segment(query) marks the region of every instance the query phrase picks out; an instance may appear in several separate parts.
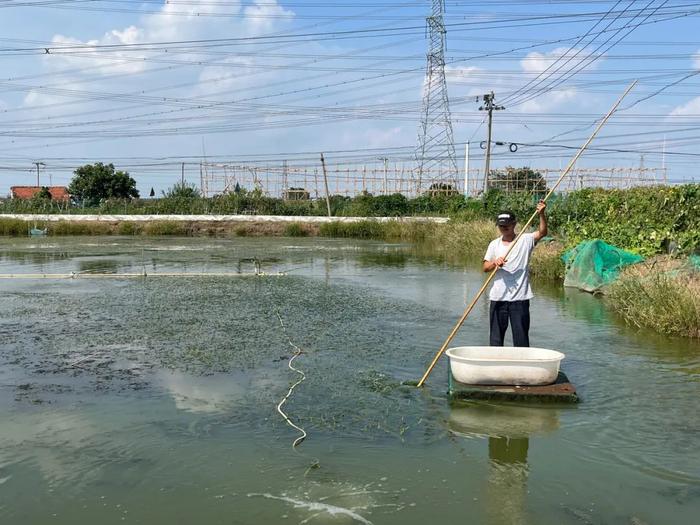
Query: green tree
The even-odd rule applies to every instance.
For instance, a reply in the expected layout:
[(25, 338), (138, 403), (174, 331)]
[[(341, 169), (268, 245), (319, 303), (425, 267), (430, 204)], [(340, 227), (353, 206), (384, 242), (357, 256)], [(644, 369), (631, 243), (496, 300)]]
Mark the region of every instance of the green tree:
[(163, 192), (163, 197), (171, 199), (177, 199), (184, 200), (197, 199), (201, 197), (199, 190), (197, 189), (195, 185), (188, 184), (183, 182), (184, 183), (177, 183), (165, 192)]
[(431, 183), (427, 193), (431, 196), (450, 196), (458, 194), (458, 191), (454, 188), (452, 184), (441, 182)]
[(505, 172), (501, 171), (492, 171), (489, 178), (489, 189), (498, 189), (507, 193), (514, 192), (526, 192), (539, 195), (547, 193), (547, 186), (546, 181), (542, 175), (528, 167), (516, 168), (510, 167), (506, 167)]
[(32, 196), (32, 201), (39, 201), (43, 202), (52, 200), (52, 196), (50, 192), (48, 187), (43, 186), (39, 191)]
[(29, 202), (30, 205), (33, 210), (41, 210), (42, 212), (52, 207), (52, 197), (48, 187), (41, 187), (41, 189), (33, 195)]
[(69, 192), (79, 201), (85, 204), (94, 205), (105, 199), (124, 199), (139, 198), (135, 180), (125, 171), (116, 171), (113, 164), (96, 163), (82, 166), (75, 170), (74, 175), (69, 187)]

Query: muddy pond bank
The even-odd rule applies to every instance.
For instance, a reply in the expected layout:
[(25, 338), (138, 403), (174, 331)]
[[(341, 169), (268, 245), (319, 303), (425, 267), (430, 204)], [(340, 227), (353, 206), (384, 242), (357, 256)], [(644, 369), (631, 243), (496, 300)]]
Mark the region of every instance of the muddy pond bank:
[[(532, 343), (566, 352), (565, 370), (579, 388), (583, 402), (576, 408), (447, 403), (444, 362), (437, 367), (424, 390), (399, 385), (403, 379), (417, 379), (464, 307), (481, 284), (484, 276), (468, 267), (418, 255), (411, 244), (321, 239), (80, 237), (0, 240), (0, 273), (137, 272), (210, 272), (211, 277), (124, 279), (7, 280), (0, 283), (0, 519), (4, 523), (177, 523), (422, 523), (439, 513), (447, 520), (462, 520), (466, 514), (478, 523), (692, 523), (700, 506), (700, 464), (696, 402), (700, 389), (700, 357), (695, 344), (631, 330), (615, 321), (597, 298), (537, 281), (533, 306)], [(298, 433), (284, 423), (275, 408), (296, 377), (287, 367), (291, 340), (305, 351), (295, 363), (308, 376), (286, 404), (286, 412), (310, 434), (296, 452), (290, 448)], [(487, 304), (478, 304), (454, 344), (485, 344)], [(255, 259), (268, 274), (284, 270), (288, 275), (233, 279), (215, 276), (224, 271), (253, 272)]]

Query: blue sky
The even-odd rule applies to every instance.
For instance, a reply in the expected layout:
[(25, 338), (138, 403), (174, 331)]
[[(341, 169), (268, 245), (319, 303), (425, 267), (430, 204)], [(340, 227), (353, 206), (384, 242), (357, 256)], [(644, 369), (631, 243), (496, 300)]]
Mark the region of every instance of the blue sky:
[[(35, 183), (34, 162), (43, 162), (42, 183), (67, 184), (75, 167), (93, 161), (111, 162), (134, 175), (142, 194), (154, 187), (158, 193), (180, 179), (181, 161), (186, 163), (186, 179), (199, 182), (199, 159), (205, 151), (208, 161), (273, 165), (316, 162), (316, 152), (324, 151), (330, 163), (371, 164), (386, 156), (394, 164), (409, 161), (417, 142), (426, 54), (425, 18), (430, 12), (431, 2), (347, 0), (290, 1), (174, 0), (170, 1), (0, 0), (0, 195), (12, 185)], [(494, 140), (521, 144), (517, 154), (497, 145), (491, 166), (528, 166), (557, 169), (566, 163), (599, 119), (634, 78), (640, 82), (621, 107), (633, 106), (612, 118), (579, 167), (667, 166), (670, 180), (693, 180), (700, 128), (700, 64), (700, 1), (548, 1), (496, 0), (489, 2), (446, 0), (445, 22), (447, 29), (447, 77), (457, 155), (462, 166), (465, 142), (471, 142), (471, 161), (475, 167), (484, 161), (477, 143), (485, 138), (484, 116), (473, 97), (493, 90), (506, 109), (495, 114)]]

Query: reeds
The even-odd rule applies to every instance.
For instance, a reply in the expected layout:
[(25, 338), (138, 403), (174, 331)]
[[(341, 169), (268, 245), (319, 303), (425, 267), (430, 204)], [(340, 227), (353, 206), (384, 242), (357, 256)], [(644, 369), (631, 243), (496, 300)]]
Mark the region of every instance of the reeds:
[(319, 229), (319, 235), (327, 237), (346, 238), (379, 239), (385, 239), (387, 232), (386, 225), (377, 221), (369, 220), (345, 223), (340, 221), (322, 224)]
[(186, 236), (191, 234), (191, 228), (187, 223), (170, 221), (152, 221), (144, 223), (143, 233), (147, 235), (178, 236)]
[(47, 229), (49, 235), (65, 236), (74, 235), (108, 235), (112, 234), (112, 227), (109, 223), (95, 222), (83, 222), (60, 221), (49, 224)]
[(438, 250), (443, 253), (467, 258), (483, 257), (490, 242), (499, 235), (493, 221), (479, 220), (473, 220), (466, 222), (454, 222), (438, 225), (428, 241)]
[(608, 288), (606, 295), (606, 302), (627, 324), (640, 328), (649, 328), (664, 334), (700, 338), (700, 272), (682, 272), (676, 271), (664, 272), (646, 265), (636, 265), (623, 272), (619, 279)]
[(29, 228), (31, 227), (30, 224), (22, 220), (16, 219), (12, 219), (2, 218), (0, 221), (0, 235), (5, 236), (27, 236)]
[(531, 276), (555, 281), (563, 281), (565, 273), (565, 266), (561, 258), (564, 249), (563, 245), (557, 242), (550, 242), (548, 243), (540, 242), (536, 247), (532, 255), (530, 266), (530, 272)]
[(303, 237), (308, 236), (308, 232), (301, 223), (297, 222), (286, 224), (283, 231), (283, 235), (289, 237)]

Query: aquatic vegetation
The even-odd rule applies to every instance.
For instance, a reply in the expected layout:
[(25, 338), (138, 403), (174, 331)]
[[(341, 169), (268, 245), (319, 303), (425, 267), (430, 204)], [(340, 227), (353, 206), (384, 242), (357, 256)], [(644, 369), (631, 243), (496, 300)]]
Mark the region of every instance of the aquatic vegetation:
[(562, 244), (557, 242), (549, 242), (551, 243), (539, 242), (533, 252), (530, 267), (530, 274), (534, 277), (542, 278), (555, 281), (562, 281), (565, 273), (565, 266), (561, 258), (564, 249)]
[(325, 223), (320, 226), (319, 231), (319, 236), (342, 238), (386, 239), (386, 229), (383, 223), (377, 221), (367, 220), (366, 221), (354, 222), (350, 223), (340, 222)]
[(291, 237), (303, 237), (308, 236), (308, 232), (301, 223), (297, 222), (293, 222), (286, 225), (284, 229), (284, 236)]
[(190, 234), (191, 230), (188, 224), (181, 222), (161, 221), (145, 222), (143, 232), (148, 235), (173, 235), (182, 236)]
[(142, 223), (132, 222), (120, 222), (117, 227), (117, 235), (138, 235), (142, 234), (144, 230), (144, 226)]
[(490, 241), (499, 236), (494, 222), (485, 220), (474, 220), (466, 222), (457, 221), (437, 226), (427, 242), (440, 252), (467, 257), (482, 257)]
[(651, 328), (663, 334), (700, 338), (700, 272), (663, 272), (656, 269), (649, 270), (650, 265), (637, 265), (625, 271), (620, 278), (606, 290), (606, 302), (612, 310), (619, 314), (626, 323), (641, 328)]
[(101, 222), (77, 222), (59, 221), (51, 224), (48, 229), (49, 235), (58, 235), (62, 236), (79, 235), (110, 235), (112, 232), (112, 228), (109, 224)]
[[(7, 236), (26, 236), (29, 228), (30, 224), (23, 220), (15, 219), (0, 218), (0, 235)], [(38, 224), (37, 227), (41, 227)]]

